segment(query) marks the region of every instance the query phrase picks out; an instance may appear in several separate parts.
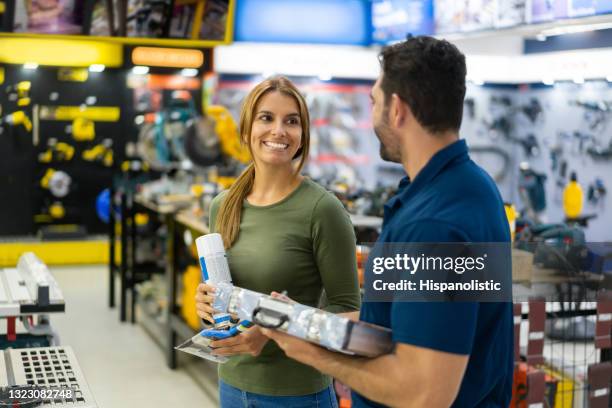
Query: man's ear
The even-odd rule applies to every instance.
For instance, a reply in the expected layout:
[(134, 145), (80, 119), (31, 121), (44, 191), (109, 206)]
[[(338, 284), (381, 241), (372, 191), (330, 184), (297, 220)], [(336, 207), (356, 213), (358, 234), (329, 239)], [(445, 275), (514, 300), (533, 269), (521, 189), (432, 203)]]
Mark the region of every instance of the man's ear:
[(395, 92), (391, 96), (389, 113), (390, 115), (389, 119), (391, 124), (395, 127), (401, 127), (412, 117), (412, 113), (407, 103), (402, 100)]

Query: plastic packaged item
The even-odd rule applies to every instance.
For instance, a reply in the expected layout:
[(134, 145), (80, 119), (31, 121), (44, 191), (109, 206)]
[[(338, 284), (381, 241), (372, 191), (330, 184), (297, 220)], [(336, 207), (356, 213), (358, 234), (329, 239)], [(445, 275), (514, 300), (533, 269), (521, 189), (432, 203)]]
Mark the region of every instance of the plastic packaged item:
[(353, 321), (345, 317), (301, 304), (263, 294), (234, 286), (228, 283), (218, 284), (215, 300), (213, 304), (214, 309), (237, 315), (241, 319), (248, 320), (258, 325), (279, 330), (289, 334), (342, 353), (371, 357), (390, 353), (393, 349), (394, 345), (392, 341), (390, 329), (359, 321)]
[(174, 349), (202, 358), (219, 363), (223, 363), (227, 362), (228, 358), (223, 356), (216, 356), (212, 354), (214, 349), (210, 347), (210, 343), (215, 339), (201, 334), (207, 330), (202, 331), (191, 338), (179, 345)]

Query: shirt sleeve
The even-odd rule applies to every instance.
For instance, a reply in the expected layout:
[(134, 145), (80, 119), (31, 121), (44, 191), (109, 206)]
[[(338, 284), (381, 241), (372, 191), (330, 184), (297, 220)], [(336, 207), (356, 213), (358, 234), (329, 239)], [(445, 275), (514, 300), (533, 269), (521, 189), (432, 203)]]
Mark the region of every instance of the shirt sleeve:
[(338, 199), (329, 193), (325, 193), (319, 200), (313, 209), (311, 230), (315, 260), (320, 274), (328, 305), (322, 308), (329, 312), (336, 313), (359, 310), (360, 304), (360, 294), (357, 275), (356, 248), (356, 240), (353, 227), (348, 214)]
[[(393, 304), (391, 310), (391, 328), (394, 341), (456, 354), (467, 355), (471, 353), (475, 336), (479, 310), (479, 302), (418, 302), (398, 301)], [(405, 236), (403, 242), (468, 242), (467, 237), (457, 228), (446, 223), (433, 220), (427, 220), (413, 223), (402, 229), (400, 234)]]

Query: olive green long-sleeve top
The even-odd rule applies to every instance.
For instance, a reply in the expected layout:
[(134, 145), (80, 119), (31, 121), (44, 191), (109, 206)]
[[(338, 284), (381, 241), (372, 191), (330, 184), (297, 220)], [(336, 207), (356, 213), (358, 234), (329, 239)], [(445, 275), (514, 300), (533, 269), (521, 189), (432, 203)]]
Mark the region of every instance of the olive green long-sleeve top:
[[(279, 202), (265, 206), (250, 205), (246, 200), (243, 205), (239, 237), (227, 252), (233, 283), (237, 286), (267, 294), (273, 291), (281, 292), (286, 290), (289, 297), (300, 303), (317, 307), (324, 289), (327, 306), (322, 309), (335, 313), (358, 310), (360, 305), (360, 297), (357, 278), (356, 251), (356, 240), (350, 218), (339, 200), (310, 179), (304, 178), (300, 185), (288, 196)], [(275, 396), (303, 395), (318, 392), (330, 385), (331, 379), (312, 368), (288, 358), (273, 341), (269, 341), (259, 356), (239, 355), (231, 357), (228, 362), (219, 366), (219, 375), (221, 380), (244, 391)], [(225, 196), (223, 192), (212, 201), (210, 218), (211, 232), (214, 228), (219, 207)]]

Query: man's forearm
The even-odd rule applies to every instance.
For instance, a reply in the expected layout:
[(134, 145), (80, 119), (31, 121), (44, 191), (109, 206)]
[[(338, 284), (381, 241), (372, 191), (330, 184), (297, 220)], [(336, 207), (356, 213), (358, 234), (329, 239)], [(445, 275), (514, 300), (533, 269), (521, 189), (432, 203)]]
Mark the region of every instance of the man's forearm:
[(359, 319), (359, 311), (349, 311), (351, 312), (346, 312), (338, 313), (338, 315), (342, 316), (349, 319), (349, 320), (358, 321)]
[[(285, 352), (287, 356), (312, 367), (339, 380), (367, 398), (390, 406), (415, 407), (427, 406), (428, 408), (447, 407), (451, 405), (457, 394), (470, 356), (443, 352), (402, 343), (397, 343), (393, 353), (373, 358), (364, 358), (335, 353), (284, 333), (269, 329), (262, 329), (263, 334), (273, 339)], [(443, 367), (444, 375), (440, 375), (440, 367)]]
[[(410, 406), (412, 402), (418, 402), (418, 379), (411, 381), (402, 381), (406, 375), (405, 370), (398, 370), (396, 358), (393, 354), (386, 355), (371, 359), (348, 356), (321, 349), (321, 354), (312, 360), (311, 365), (320, 371), (337, 379), (355, 391), (369, 399), (390, 406)], [(410, 389), (406, 389), (405, 384), (409, 384)], [(410, 395), (410, 401), (405, 396)]]

